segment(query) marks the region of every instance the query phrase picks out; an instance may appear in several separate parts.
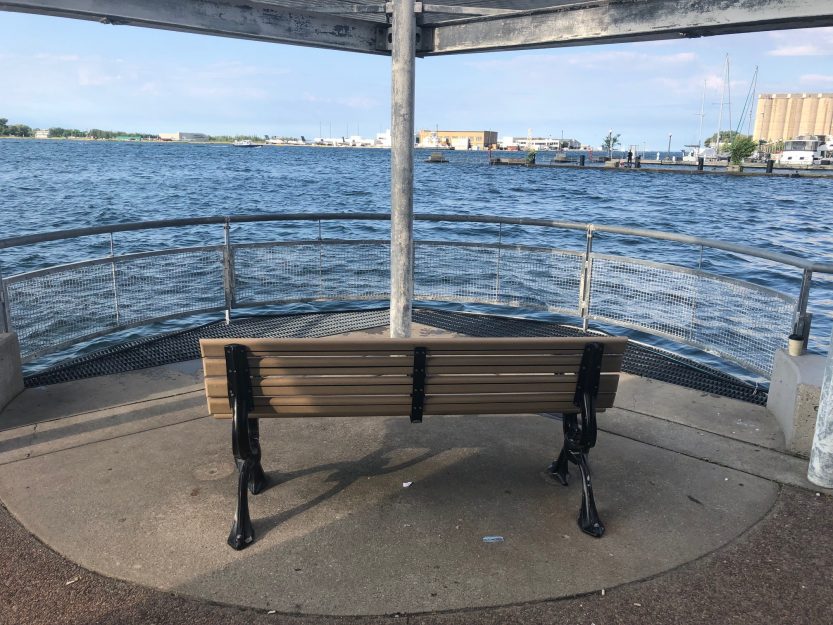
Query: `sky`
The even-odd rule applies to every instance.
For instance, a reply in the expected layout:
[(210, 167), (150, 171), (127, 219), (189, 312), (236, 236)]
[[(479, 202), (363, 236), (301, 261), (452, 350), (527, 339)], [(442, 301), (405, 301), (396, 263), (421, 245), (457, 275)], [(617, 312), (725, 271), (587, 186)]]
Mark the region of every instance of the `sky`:
[[(192, 132), (316, 137), (354, 135), (372, 136), (390, 127), (390, 58), (384, 57), (31, 15), (0, 12), (0, 117), (35, 127), (95, 128), (144, 132)], [(665, 150), (671, 133), (673, 150), (698, 141), (701, 100), (705, 84), (704, 138), (717, 131), (725, 55), (730, 56), (733, 127), (737, 125), (756, 65), (760, 68), (757, 92), (833, 92), (833, 27), (736, 35), (683, 40), (496, 53), (465, 54), (416, 60), (416, 128), (494, 130), (503, 136), (566, 136), (597, 147), (611, 129), (624, 144)], [(729, 130), (728, 111), (724, 109), (723, 130)], [(748, 113), (741, 130), (747, 129)]]

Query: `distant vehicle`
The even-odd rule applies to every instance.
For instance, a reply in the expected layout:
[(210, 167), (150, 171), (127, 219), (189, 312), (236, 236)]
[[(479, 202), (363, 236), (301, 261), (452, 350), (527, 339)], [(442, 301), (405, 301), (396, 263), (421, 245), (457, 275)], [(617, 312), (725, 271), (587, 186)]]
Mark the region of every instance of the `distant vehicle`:
[(682, 160), (686, 162), (696, 163), (698, 159), (702, 157), (706, 160), (713, 160), (717, 158), (717, 154), (715, 148), (708, 147), (686, 146), (693, 148), (690, 150), (684, 150)]

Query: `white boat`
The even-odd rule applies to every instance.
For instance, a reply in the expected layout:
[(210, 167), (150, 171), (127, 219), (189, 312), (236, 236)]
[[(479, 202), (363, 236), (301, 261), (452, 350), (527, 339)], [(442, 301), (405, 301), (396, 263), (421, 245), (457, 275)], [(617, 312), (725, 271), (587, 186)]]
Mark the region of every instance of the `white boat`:
[(253, 148), (262, 147), (258, 144), (256, 144), (249, 140), (239, 140), (235, 141), (231, 144), (235, 147), (248, 148)]
[(803, 135), (785, 142), (783, 151), (778, 159), (778, 163), (784, 165), (800, 165), (829, 164), (833, 158), (833, 136), (817, 135)]

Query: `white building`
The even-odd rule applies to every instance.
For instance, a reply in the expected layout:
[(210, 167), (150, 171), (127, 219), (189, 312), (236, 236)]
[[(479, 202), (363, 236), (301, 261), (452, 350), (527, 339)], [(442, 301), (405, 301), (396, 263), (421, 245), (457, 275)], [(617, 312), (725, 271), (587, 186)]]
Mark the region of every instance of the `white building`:
[(188, 142), (206, 142), (210, 140), (210, 138), (207, 134), (199, 133), (177, 132), (175, 133), (160, 133), (159, 136), (161, 140), (165, 141)]
[(390, 148), (392, 144), (391, 139), (391, 133), (390, 129), (389, 129), (382, 133), (377, 133), (375, 138), (374, 145), (378, 147)]
[(34, 138), (37, 139), (45, 139), (49, 138), (49, 130), (45, 129), (36, 129), (34, 132)]

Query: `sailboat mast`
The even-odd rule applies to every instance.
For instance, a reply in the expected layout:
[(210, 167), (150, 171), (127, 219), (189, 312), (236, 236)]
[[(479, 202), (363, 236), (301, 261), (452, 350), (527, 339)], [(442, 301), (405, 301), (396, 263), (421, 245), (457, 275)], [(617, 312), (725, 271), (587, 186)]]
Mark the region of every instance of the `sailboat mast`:
[[(732, 122), (731, 95), (730, 65), (730, 59), (727, 53), (726, 62), (726, 70), (725, 87), (727, 91), (727, 103), (728, 107), (729, 127), (730, 133), (733, 127)], [(730, 134), (730, 142), (733, 138), (731, 134)]]
[(702, 142), (702, 134), (704, 115), (704, 110), (706, 90), (706, 82), (704, 79), (704, 86), (701, 103), (701, 107), (699, 115), (700, 119), (698, 135), (698, 156), (702, 155), (701, 154)]
[(757, 81), (759, 68), (756, 65), (753, 77), (752, 84), (750, 89), (749, 110), (749, 118), (747, 134), (751, 136), (752, 134), (752, 122), (754, 105), (754, 101), (757, 85)]
[[(724, 82), (723, 87), (721, 93), (721, 97), (719, 113), (717, 136), (716, 157), (719, 158), (720, 150), (721, 136), (720, 136), (722, 125), (723, 110), (726, 92), (726, 75), (724, 72)], [(728, 53), (726, 56), (726, 63), (728, 68)]]

